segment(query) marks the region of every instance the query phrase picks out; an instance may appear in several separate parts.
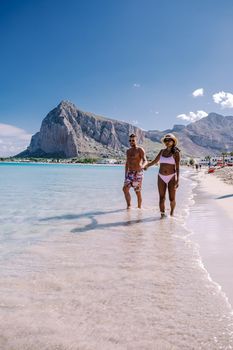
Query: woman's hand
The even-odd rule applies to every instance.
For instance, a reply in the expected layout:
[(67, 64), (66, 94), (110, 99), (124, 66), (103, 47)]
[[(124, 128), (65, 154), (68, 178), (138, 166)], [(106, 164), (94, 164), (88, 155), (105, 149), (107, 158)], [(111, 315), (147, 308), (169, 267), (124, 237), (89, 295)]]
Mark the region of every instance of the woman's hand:
[(176, 180), (175, 183), (175, 188), (177, 189), (179, 186), (179, 180)]

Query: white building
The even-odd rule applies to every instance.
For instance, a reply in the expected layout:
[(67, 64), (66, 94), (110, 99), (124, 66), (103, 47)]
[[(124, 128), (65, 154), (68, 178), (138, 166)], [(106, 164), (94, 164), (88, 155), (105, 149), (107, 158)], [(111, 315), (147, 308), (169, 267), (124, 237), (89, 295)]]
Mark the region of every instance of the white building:
[(101, 164), (116, 164), (117, 162), (117, 160), (115, 159), (106, 158), (99, 160), (98, 163)]
[[(203, 158), (200, 159), (198, 163), (202, 165), (209, 165), (209, 163), (214, 166), (219, 165), (223, 163), (223, 156), (212, 156), (214, 157), (210, 157), (210, 160)], [(226, 164), (233, 165), (233, 156), (228, 155), (224, 157), (224, 163)]]

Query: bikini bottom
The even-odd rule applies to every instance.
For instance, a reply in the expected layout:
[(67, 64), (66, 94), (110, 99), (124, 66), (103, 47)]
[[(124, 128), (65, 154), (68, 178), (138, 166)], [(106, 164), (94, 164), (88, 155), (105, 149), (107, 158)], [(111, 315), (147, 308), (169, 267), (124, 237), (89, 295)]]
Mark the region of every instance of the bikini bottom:
[(164, 183), (168, 184), (172, 178), (177, 174), (173, 173), (175, 174), (166, 175), (163, 175), (159, 173), (158, 172), (159, 177), (164, 181)]

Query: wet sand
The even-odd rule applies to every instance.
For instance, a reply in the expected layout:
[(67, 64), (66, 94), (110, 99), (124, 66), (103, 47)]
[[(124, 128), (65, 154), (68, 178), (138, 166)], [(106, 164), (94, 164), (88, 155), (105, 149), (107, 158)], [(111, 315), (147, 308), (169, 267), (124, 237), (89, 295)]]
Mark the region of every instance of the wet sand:
[(200, 181), (201, 189), (207, 193), (209, 193), (213, 203), (214, 202), (223, 209), (225, 213), (229, 216), (229, 218), (233, 220), (233, 184), (230, 179), (233, 173), (233, 168), (226, 169), (222, 169), (218, 170), (214, 173), (207, 174), (206, 170), (203, 169), (202, 171), (198, 173), (198, 181)]

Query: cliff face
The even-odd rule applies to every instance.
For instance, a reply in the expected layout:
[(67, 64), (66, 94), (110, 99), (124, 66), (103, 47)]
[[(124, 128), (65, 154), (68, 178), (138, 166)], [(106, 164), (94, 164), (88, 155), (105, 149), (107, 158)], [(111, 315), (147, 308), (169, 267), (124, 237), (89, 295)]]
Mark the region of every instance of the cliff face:
[(210, 113), (207, 117), (200, 120), (195, 123), (189, 124), (186, 128), (187, 133), (190, 139), (197, 145), (205, 148), (209, 148), (217, 152), (226, 151), (233, 151), (233, 116), (224, 117), (220, 115), (214, 113)]
[(171, 129), (166, 130), (162, 132), (155, 130), (146, 132), (146, 136), (155, 142), (158, 142), (165, 133), (172, 133), (176, 135), (179, 141), (179, 146), (182, 150), (182, 154), (193, 156), (205, 156), (211, 154), (219, 154), (224, 151), (230, 152), (233, 151), (233, 117), (229, 116), (225, 117), (214, 113), (210, 113), (207, 117), (201, 119), (186, 126), (180, 125), (176, 125)]
[(27, 150), (19, 154), (22, 156), (47, 156), (74, 157), (82, 155), (108, 155), (109, 149), (112, 156), (123, 153), (128, 145), (128, 140), (129, 134), (134, 133), (136, 134), (139, 142), (142, 143), (144, 139), (144, 132), (140, 129), (130, 124), (113, 120), (98, 116), (78, 110), (74, 104), (63, 100), (59, 105), (48, 114), (43, 121), (39, 132), (32, 136), (31, 142)]
[(127, 147), (129, 147), (128, 142), (129, 135), (133, 133), (137, 135), (138, 143), (144, 147), (148, 155), (152, 158), (162, 146), (160, 140), (165, 133), (173, 133), (179, 138), (179, 146), (182, 150), (183, 155), (198, 156), (205, 156), (209, 154), (217, 154), (223, 151), (233, 151), (233, 117), (224, 117), (220, 115), (212, 113), (202, 119), (187, 126), (181, 125), (176, 125), (171, 129), (160, 131), (156, 130), (148, 131), (144, 131), (128, 123), (118, 121), (98, 116), (94, 114), (81, 111), (71, 102), (63, 101), (45, 117), (43, 121), (39, 132), (32, 136), (31, 142), (28, 149), (18, 155), (26, 157), (30, 156), (41, 157), (57, 156), (67, 158), (81, 156), (109, 157), (124, 156)]

